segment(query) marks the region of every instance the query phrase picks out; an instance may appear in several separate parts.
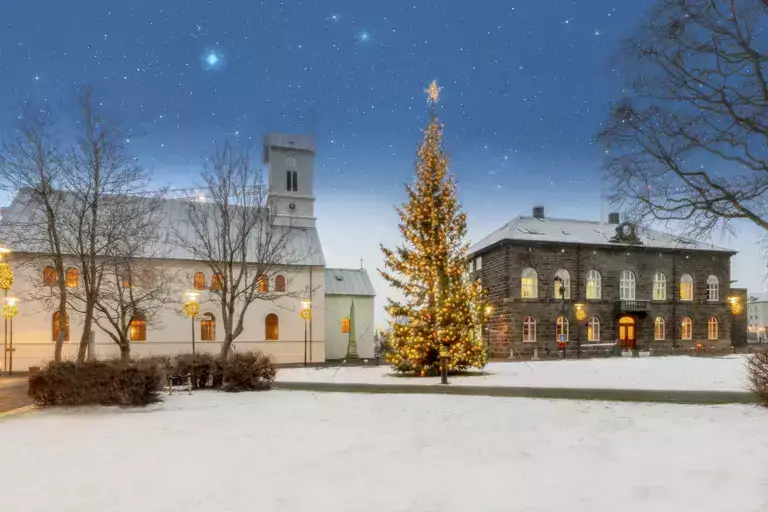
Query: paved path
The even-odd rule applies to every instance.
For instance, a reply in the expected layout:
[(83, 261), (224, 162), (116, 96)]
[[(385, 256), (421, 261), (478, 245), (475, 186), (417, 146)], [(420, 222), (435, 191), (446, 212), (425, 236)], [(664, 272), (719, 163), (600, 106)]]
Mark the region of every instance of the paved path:
[(750, 392), (728, 391), (659, 390), (615, 389), (560, 388), (479, 386), (439, 385), (337, 383), (317, 382), (276, 382), (272, 385), (275, 389), (328, 392), (407, 394), (437, 394), (508, 397), (585, 400), (696, 404), (724, 404), (733, 403), (752, 404), (757, 403), (755, 396)]
[(2, 377), (0, 380), (0, 416), (7, 412), (24, 407), (29, 406), (31, 403), (27, 394), (27, 377)]

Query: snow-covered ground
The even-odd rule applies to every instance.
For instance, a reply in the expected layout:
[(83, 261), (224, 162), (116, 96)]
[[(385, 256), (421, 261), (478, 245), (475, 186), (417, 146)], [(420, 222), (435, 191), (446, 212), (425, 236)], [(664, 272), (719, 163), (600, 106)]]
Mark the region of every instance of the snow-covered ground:
[(562, 401), (429, 395), (368, 395), (277, 391), (234, 395), (212, 392), (175, 395), (148, 409), (130, 410), (98, 408), (44, 411), (0, 421), (3, 446), (0, 473), (3, 509), (29, 512), (138, 511), (220, 512), (237, 511), (301, 512), (406, 511), (646, 512), (658, 510), (708, 512), (765, 512), (768, 508), (768, 438), (765, 434), (768, 411), (748, 406), (699, 406)]
[[(451, 378), (450, 382), (455, 385), (586, 388), (685, 390), (716, 390), (745, 391), (745, 369), (743, 356), (731, 356), (719, 358), (676, 356), (672, 357), (617, 358), (527, 362), (493, 363), (488, 365), (484, 375)], [(390, 368), (386, 366), (312, 369), (281, 369), (276, 377), (278, 381), (290, 382), (388, 383), (393, 384), (439, 384), (439, 378), (404, 378), (390, 373)]]

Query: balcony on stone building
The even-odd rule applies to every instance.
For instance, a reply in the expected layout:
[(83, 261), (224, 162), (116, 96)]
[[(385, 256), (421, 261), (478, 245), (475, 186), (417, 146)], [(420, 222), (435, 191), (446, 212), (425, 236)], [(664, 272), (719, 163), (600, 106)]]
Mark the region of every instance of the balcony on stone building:
[(615, 303), (615, 310), (617, 314), (626, 314), (639, 313), (643, 314), (648, 313), (649, 309), (650, 301), (638, 300), (617, 300)]

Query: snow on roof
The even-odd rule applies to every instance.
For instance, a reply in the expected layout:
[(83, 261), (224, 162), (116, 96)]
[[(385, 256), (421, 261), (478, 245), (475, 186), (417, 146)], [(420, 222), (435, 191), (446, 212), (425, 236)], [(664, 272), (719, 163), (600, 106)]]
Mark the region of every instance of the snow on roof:
[[(548, 218), (541, 219), (527, 216), (518, 216), (472, 246), (469, 253), (474, 254), (482, 251), (504, 240), (518, 241), (547, 242), (590, 245), (617, 246), (628, 245), (621, 242), (610, 241), (616, 234), (617, 225), (594, 221)], [(666, 249), (711, 251), (735, 254), (735, 251), (710, 244), (637, 226), (637, 236), (643, 247)]]
[(762, 292), (760, 293), (747, 293), (749, 302), (757, 303), (758, 302), (762, 303), (764, 302), (768, 302), (768, 293)]
[[(190, 200), (172, 199), (164, 199), (161, 204), (158, 241), (152, 247), (148, 247), (146, 257), (157, 259), (186, 260), (198, 260), (198, 257), (177, 243), (177, 235), (186, 240), (194, 240), (195, 235), (192, 225), (189, 221), (187, 210), (184, 205)], [(325, 260), (318, 232), (315, 227), (300, 227), (272, 226), (276, 230), (283, 230), (274, 236), (274, 240), (288, 240), (285, 251), (286, 259), (285, 264), (301, 266), (325, 266)], [(40, 247), (35, 247), (32, 242), (27, 243), (17, 240), (13, 242), (4, 239), (3, 232), (16, 222), (23, 223), (24, 229), (31, 229), (31, 220), (43, 217), (39, 206), (27, 192), (21, 191), (16, 196), (10, 206), (3, 211), (2, 223), (0, 223), (0, 244), (4, 244), (14, 252), (36, 253), (41, 251)], [(257, 237), (253, 236), (249, 239), (248, 255), (259, 254)], [(45, 229), (45, 222), (35, 223), (41, 229)], [(28, 240), (40, 239), (40, 236), (30, 236)], [(197, 203), (200, 207), (206, 203)]]
[(335, 269), (327, 268), (325, 271), (325, 295), (371, 296), (372, 298), (376, 294), (366, 269)]

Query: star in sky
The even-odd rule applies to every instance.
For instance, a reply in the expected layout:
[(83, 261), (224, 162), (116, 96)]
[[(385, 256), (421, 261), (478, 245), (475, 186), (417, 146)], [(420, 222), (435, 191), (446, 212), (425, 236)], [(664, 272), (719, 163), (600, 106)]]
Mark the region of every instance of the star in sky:
[(203, 59), (205, 68), (208, 70), (214, 69), (221, 66), (222, 60), (222, 56), (215, 51), (207, 51), (204, 55)]

